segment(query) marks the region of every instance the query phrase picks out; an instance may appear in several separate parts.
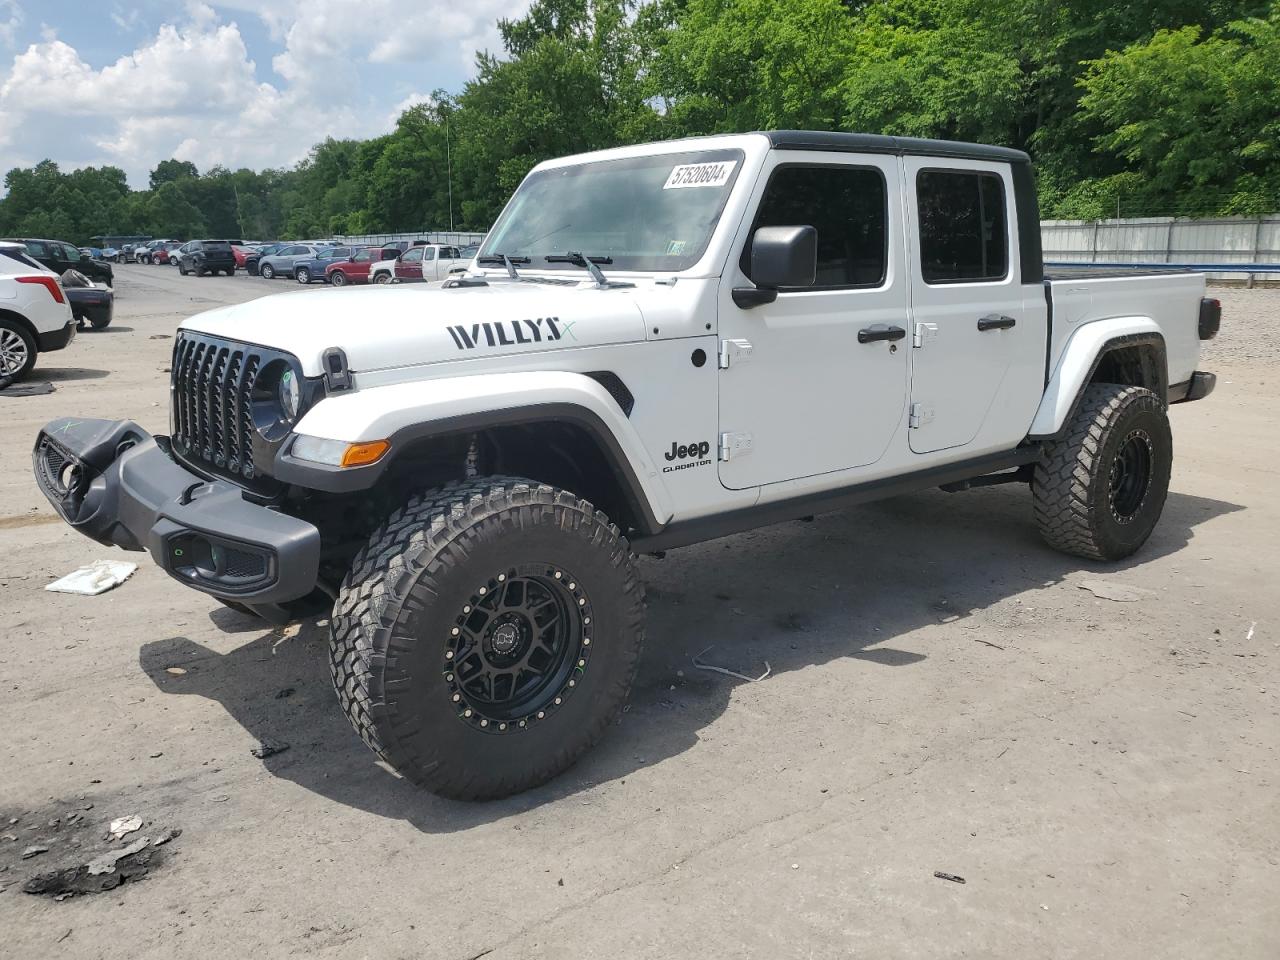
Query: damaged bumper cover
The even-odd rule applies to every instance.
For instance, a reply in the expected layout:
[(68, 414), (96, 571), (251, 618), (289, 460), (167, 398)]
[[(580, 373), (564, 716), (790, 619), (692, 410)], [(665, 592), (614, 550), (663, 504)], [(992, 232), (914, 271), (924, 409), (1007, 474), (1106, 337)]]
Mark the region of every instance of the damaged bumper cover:
[(163, 569), (181, 582), (210, 594), (252, 606), (276, 604), (306, 596), (316, 588), (321, 536), (314, 525), (245, 499), (240, 488), (224, 480), (207, 480), (176, 463), (168, 453), (166, 437), (155, 438), (131, 421), (63, 418), (49, 423), (38, 435), (33, 454), (33, 468), (39, 487), (68, 525), (99, 543), (136, 551), (147, 550)]

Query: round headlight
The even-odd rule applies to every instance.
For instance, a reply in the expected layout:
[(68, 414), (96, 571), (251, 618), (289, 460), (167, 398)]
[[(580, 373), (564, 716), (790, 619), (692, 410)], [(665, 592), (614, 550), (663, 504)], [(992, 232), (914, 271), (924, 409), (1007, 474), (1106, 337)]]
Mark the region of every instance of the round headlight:
[(279, 400), (286, 419), (292, 420), (296, 417), (299, 410), (301, 397), (300, 386), (293, 371), (286, 369), (281, 375), (279, 383)]

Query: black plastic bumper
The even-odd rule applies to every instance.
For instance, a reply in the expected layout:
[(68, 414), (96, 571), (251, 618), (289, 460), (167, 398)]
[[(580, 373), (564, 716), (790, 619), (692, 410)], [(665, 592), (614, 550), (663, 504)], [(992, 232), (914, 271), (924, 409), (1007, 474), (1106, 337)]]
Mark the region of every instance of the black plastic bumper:
[(1196, 371), (1189, 381), (1169, 386), (1168, 397), (1170, 403), (1188, 402), (1205, 398), (1212, 393), (1216, 385), (1216, 374)]
[(244, 499), (241, 488), (222, 480), (207, 481), (174, 462), (160, 442), (131, 421), (65, 419), (50, 422), (38, 435), (33, 455), (34, 475), (42, 491), (67, 523), (96, 542), (132, 550), (148, 550), (155, 561), (173, 577), (201, 591), (254, 606), (281, 603), (308, 595), (315, 589), (320, 553), (320, 532), (311, 524)]
[(46, 352), (59, 350), (64, 348), (74, 339), (77, 329), (77, 324), (74, 316), (64, 327), (37, 335), (37, 348), (39, 352)]

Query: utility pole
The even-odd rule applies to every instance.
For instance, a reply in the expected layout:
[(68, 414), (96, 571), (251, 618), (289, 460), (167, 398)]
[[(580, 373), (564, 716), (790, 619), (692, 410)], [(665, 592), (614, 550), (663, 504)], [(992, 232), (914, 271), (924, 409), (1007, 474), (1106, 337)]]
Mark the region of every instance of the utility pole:
[(454, 229), (454, 225), (452, 201), (451, 160), (450, 134), (449, 127), (449, 115), (447, 110), (444, 115), (445, 124), (446, 140), (447, 173), (448, 195), (449, 221), (449, 229), (451, 233)]

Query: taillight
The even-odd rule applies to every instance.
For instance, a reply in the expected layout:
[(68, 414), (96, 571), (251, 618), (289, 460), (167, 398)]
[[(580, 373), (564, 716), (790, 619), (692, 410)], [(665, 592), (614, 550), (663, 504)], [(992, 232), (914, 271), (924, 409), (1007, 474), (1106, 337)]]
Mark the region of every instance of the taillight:
[(66, 303), (63, 292), (57, 278), (49, 276), (23, 276), (15, 278), (20, 283), (38, 284), (46, 287), (56, 302), (61, 304)]

